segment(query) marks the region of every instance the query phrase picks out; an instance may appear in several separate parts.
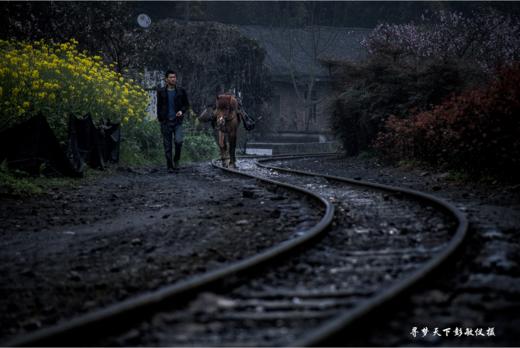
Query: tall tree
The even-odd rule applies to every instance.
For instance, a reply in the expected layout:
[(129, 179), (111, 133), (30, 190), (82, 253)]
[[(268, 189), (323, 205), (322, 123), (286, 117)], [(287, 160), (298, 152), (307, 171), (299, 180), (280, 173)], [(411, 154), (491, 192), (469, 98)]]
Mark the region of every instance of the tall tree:
[(208, 104), (214, 102), (216, 91), (221, 87), (226, 90), (233, 89), (242, 92), (244, 105), (250, 110), (259, 110), (260, 106), (269, 94), (269, 81), (263, 65), (265, 51), (259, 47), (257, 43), (244, 37), (237, 29), (230, 26), (217, 23), (181, 23), (167, 18), (155, 24), (148, 33), (148, 40), (154, 44), (154, 48), (150, 51), (149, 55), (152, 59), (151, 66), (156, 69), (164, 71), (168, 68), (179, 70), (180, 82), (190, 91), (190, 99), (195, 110), (200, 110)]
[[(335, 24), (339, 17), (339, 5), (331, 3), (326, 6), (316, 2), (300, 2), (296, 5), (284, 2), (272, 4), (275, 8), (271, 24), (271, 33), (279, 37), (264, 37), (263, 41), (268, 42), (275, 47), (282, 57), (287, 68), (295, 95), (305, 110), (305, 128), (309, 129), (310, 123), (315, 114), (314, 109), (324, 101), (325, 97), (317, 97), (316, 88), (317, 80), (321, 65), (321, 59), (325, 58), (325, 54), (333, 48), (337, 42), (339, 35), (338, 31), (328, 30), (319, 24), (327, 17), (331, 26)], [(305, 65), (305, 71), (301, 71), (302, 61), (310, 63)]]
[(93, 2), (51, 2), (9, 2), (3, 6), (4, 10), (0, 21), (2, 26), (1, 37), (26, 40), (45, 39), (56, 41), (66, 41), (73, 38), (79, 41), (80, 48), (85, 49), (91, 53), (100, 54), (108, 61), (113, 62), (118, 71), (122, 71), (126, 68), (131, 68), (141, 63), (139, 59), (143, 41), (139, 40), (143, 30), (137, 27), (135, 16), (134, 3), (128, 2), (103, 1)]

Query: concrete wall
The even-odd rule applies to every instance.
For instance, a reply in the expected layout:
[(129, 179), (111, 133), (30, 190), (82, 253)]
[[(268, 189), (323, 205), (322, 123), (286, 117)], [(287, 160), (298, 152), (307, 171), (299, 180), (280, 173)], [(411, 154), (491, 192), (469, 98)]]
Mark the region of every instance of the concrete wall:
[[(310, 117), (307, 125), (307, 114), (302, 102), (296, 95), (292, 83), (284, 82), (273, 82), (273, 96), (268, 104), (271, 111), (266, 121), (268, 125), (267, 130), (274, 133), (281, 132), (297, 132), (330, 133), (328, 125), (328, 115), (326, 109), (326, 103), (320, 103), (315, 106), (315, 110), (314, 117)], [(320, 83), (315, 86), (316, 95), (315, 98), (319, 99), (330, 94), (330, 87), (328, 83)]]

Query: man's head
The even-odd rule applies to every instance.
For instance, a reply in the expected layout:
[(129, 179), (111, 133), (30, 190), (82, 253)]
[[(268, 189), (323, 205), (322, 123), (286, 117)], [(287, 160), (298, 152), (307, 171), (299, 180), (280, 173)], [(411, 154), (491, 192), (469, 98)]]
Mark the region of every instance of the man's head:
[(165, 76), (166, 84), (171, 87), (175, 87), (176, 85), (177, 75), (176, 77), (176, 72), (172, 70), (167, 70), (165, 74)]

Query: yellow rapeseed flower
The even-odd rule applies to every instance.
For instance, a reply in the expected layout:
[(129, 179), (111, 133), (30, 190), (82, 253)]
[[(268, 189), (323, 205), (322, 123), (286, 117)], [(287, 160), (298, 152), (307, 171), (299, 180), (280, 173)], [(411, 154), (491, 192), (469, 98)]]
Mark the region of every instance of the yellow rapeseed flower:
[[(2, 97), (2, 108), (0, 108), (0, 118), (27, 113), (28, 109), (35, 112), (39, 106), (46, 106), (50, 124), (66, 126), (66, 122), (57, 118), (68, 112), (91, 112), (95, 122), (101, 117), (114, 117), (119, 120), (124, 113), (123, 122), (134, 120), (141, 121), (146, 112), (150, 96), (132, 80), (127, 80), (114, 69), (115, 64), (105, 64), (101, 55), (92, 56), (77, 50), (77, 41), (72, 40), (61, 43), (48, 43), (43, 40), (27, 43), (22, 43), (10, 40), (0, 40), (0, 97)], [(14, 86), (7, 89), (5, 81)], [(60, 112), (52, 111), (59, 106)], [(66, 130), (61, 130), (61, 134), (66, 134)]]

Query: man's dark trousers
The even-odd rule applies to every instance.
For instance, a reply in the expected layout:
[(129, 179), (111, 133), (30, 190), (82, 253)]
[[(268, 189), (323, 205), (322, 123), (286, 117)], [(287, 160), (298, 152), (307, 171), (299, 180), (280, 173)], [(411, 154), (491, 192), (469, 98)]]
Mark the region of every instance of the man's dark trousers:
[[(172, 169), (172, 135), (174, 136), (175, 142), (175, 153), (174, 164), (178, 165), (180, 157), (183, 139), (183, 132), (182, 125), (183, 117), (187, 114), (189, 107), (189, 103), (186, 92), (183, 88), (177, 87), (175, 88), (176, 92), (174, 97), (173, 110), (171, 110), (169, 102), (168, 91), (168, 87), (162, 87), (157, 90), (157, 117), (161, 125), (161, 130), (163, 137), (164, 148), (168, 169)], [(181, 117), (176, 116), (179, 111), (183, 112)]]
[[(178, 163), (180, 159), (183, 140), (183, 133), (182, 124), (177, 122), (173, 122), (169, 120), (161, 123), (161, 130), (163, 138), (163, 142), (166, 160), (168, 169), (173, 169), (175, 163), (175, 167), (178, 167)], [(172, 164), (172, 136), (175, 144), (175, 152)]]

